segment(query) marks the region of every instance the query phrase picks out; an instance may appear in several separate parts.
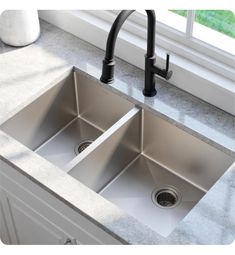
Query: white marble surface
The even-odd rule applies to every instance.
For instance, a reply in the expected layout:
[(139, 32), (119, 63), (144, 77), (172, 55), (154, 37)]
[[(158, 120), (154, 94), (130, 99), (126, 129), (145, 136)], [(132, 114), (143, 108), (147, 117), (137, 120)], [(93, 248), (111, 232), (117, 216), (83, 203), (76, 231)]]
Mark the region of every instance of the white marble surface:
[[(110, 233), (126, 242), (133, 244), (224, 244), (233, 242), (235, 235), (235, 164), (229, 169), (167, 238), (162, 237), (86, 187), (45, 160), (0, 131), (0, 157), (12, 165), (18, 170), (51, 192)], [(22, 48), (13, 48), (0, 44), (0, 124), (12, 116), (40, 94), (54, 84), (55, 80), (74, 66), (83, 71), (93, 79), (99, 79), (101, 71), (101, 64), (104, 52), (49, 24), (42, 22), (41, 27), (41, 36), (35, 44)], [(235, 157), (235, 117), (210, 105), (163, 81), (158, 81), (158, 96), (153, 98), (144, 98), (142, 92), (144, 75), (143, 71), (118, 59), (115, 75), (116, 81), (112, 86), (100, 84), (110, 89), (162, 117), (175, 125), (223, 151), (231, 156)]]

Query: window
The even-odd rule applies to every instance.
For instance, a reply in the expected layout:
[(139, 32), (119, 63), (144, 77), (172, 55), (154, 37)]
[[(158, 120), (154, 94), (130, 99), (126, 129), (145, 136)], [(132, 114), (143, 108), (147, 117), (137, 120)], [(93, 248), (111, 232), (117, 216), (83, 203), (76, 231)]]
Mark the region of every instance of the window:
[[(235, 32), (235, 26), (234, 24), (235, 16), (232, 11), (214, 10), (155, 10), (157, 23), (156, 30), (157, 43), (165, 48), (165, 50), (192, 61), (232, 80), (235, 81), (235, 74), (234, 70), (235, 60), (235, 39), (233, 35)], [(138, 11), (127, 18), (134, 24), (146, 29), (146, 12), (143, 10)], [(137, 29), (133, 30), (131, 25), (126, 27), (127, 31), (135, 34), (145, 39), (147, 34), (143, 32), (143, 29)], [(110, 11), (116, 15), (120, 11)]]
[[(193, 12), (196, 13), (195, 21), (205, 26), (220, 32), (233, 38), (235, 38), (235, 16), (233, 12), (232, 11), (224, 10), (197, 10)], [(187, 17), (187, 11), (185, 10), (172, 10), (170, 11), (184, 17)]]
[[(178, 12), (175, 12), (167, 10), (157, 10), (156, 13), (156, 17), (159, 22), (175, 29), (182, 32), (185, 32), (186, 28), (186, 19), (187, 15), (179, 15), (178, 16)], [(138, 10), (139, 13), (146, 16), (146, 12), (143, 10)], [(185, 13), (187, 14), (187, 12)]]
[(229, 53), (235, 55), (235, 46), (234, 48), (235, 42), (235, 16), (233, 12), (228, 10), (189, 10), (191, 11), (183, 10), (172, 10), (170, 11), (178, 15), (187, 19), (188, 26), (192, 26), (186, 30), (187, 37), (197, 38), (204, 42), (205, 42)]

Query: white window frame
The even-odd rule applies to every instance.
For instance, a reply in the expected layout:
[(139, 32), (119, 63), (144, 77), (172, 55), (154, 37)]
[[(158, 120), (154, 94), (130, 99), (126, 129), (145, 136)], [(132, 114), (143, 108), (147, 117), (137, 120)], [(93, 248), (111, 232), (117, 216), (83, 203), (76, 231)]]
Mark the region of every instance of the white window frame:
[[(156, 52), (158, 65), (165, 66), (165, 54), (171, 49), (171, 55), (170, 66), (174, 73), (170, 81), (174, 85), (234, 115), (235, 115), (235, 86), (234, 57), (226, 52), (219, 50), (212, 46), (191, 37), (192, 33), (192, 20), (194, 13), (190, 12), (192, 18), (187, 21), (187, 40), (185, 40), (185, 34), (157, 21), (156, 30)], [(105, 50), (107, 36), (111, 26), (119, 11), (103, 11), (99, 10), (91, 11), (39, 11), (40, 17), (49, 22), (79, 37), (100, 48)], [(125, 23), (118, 37), (118, 42), (116, 46), (115, 55), (140, 68), (144, 69), (144, 56), (146, 49), (146, 17), (138, 12), (134, 12)]]

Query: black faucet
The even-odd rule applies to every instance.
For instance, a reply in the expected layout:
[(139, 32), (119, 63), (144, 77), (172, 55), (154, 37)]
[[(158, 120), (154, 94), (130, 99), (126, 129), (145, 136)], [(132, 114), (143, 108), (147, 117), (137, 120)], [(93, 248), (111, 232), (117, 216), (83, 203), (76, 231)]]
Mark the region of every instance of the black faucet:
[[(155, 79), (154, 75), (156, 74), (168, 80), (172, 75), (172, 71), (169, 71), (169, 54), (167, 54), (166, 63), (166, 68), (162, 69), (156, 66), (155, 63), (156, 59), (155, 54), (155, 27), (156, 21), (155, 14), (154, 10), (146, 10), (147, 15), (148, 19), (147, 36), (147, 52), (145, 56), (145, 86), (143, 92), (144, 96), (150, 97), (155, 96), (157, 92), (155, 88)], [(117, 37), (118, 33), (126, 19), (136, 10), (124, 10), (119, 13), (112, 26), (108, 36), (106, 47), (106, 52), (105, 57), (103, 61), (103, 65), (102, 74), (100, 80), (105, 83), (112, 83), (114, 80), (114, 68), (115, 64), (114, 57), (114, 50)]]

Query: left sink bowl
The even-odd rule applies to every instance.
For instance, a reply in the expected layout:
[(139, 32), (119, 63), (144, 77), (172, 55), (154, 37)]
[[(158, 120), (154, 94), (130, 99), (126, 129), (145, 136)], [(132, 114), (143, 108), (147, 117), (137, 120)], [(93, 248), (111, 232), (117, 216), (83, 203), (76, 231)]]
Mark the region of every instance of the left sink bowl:
[(74, 71), (64, 75), (57, 84), (44, 93), (22, 110), (0, 126), (2, 130), (26, 146), (57, 166), (63, 168), (78, 155), (82, 153), (87, 147), (131, 109), (135, 106), (133, 104), (114, 94), (104, 89), (94, 81), (83, 73), (78, 71)]

